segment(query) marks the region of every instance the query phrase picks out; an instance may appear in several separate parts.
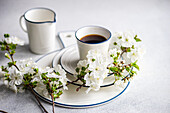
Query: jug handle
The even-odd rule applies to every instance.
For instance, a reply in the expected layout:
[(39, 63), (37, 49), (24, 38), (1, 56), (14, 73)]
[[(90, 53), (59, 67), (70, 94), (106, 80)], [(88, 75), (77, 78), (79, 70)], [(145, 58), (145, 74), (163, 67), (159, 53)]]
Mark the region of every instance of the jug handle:
[(26, 25), (25, 23), (23, 24), (24, 15), (22, 15), (19, 20), (20, 25), (23, 30), (23, 31), (27, 32)]

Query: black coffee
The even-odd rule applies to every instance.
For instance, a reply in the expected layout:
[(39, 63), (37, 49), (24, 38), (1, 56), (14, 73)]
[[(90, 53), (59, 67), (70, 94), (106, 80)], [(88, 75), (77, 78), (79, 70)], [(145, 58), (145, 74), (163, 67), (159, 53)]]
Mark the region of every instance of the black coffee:
[(104, 37), (99, 35), (93, 34), (89, 34), (91, 35), (87, 35), (81, 38), (80, 40), (87, 43), (97, 43), (102, 42), (106, 40), (108, 40)]

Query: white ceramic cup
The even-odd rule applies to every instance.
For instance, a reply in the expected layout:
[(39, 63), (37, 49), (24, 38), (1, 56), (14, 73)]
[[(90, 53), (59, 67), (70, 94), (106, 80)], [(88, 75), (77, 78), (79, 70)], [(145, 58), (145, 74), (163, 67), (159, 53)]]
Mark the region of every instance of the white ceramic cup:
[[(82, 60), (86, 59), (86, 57), (88, 53), (89, 50), (97, 50), (97, 49), (101, 51), (102, 53), (107, 55), (109, 47), (109, 43), (111, 36), (111, 32), (108, 30), (102, 27), (96, 26), (85, 26), (87, 27), (83, 27), (77, 30), (75, 34), (75, 36), (77, 40), (78, 48), (79, 50), (80, 60)], [(102, 36), (106, 38), (107, 40), (97, 43), (90, 43), (84, 42), (81, 40), (80, 40), (81, 38), (91, 34), (94, 35), (94, 34)]]
[[(49, 9), (45, 8), (34, 8), (25, 12), (20, 18), (20, 25), (23, 30), (28, 33), (29, 41), (29, 46), (31, 51), (37, 54), (44, 54), (53, 50), (54, 50), (56, 34), (56, 16), (55, 12)], [(25, 19), (25, 23), (24, 21)]]

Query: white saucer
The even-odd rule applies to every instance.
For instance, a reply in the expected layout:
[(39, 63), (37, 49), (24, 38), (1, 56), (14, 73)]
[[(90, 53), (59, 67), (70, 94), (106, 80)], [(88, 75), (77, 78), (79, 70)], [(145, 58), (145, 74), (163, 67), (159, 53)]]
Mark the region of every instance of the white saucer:
[[(117, 97), (121, 95), (127, 88), (128, 87), (130, 82), (128, 82), (123, 89), (117, 89), (116, 87), (112, 86), (104, 88), (102, 88), (98, 91), (91, 91), (87, 94), (84, 92), (88, 89), (84, 87), (83, 87), (77, 92), (76, 90), (77, 86), (71, 84), (68, 86), (68, 90), (63, 90), (63, 93), (61, 97), (57, 99), (56, 98), (55, 104), (59, 106), (67, 107), (72, 108), (82, 108), (93, 107), (97, 106), (102, 105), (113, 100)], [(61, 54), (65, 51), (64, 49), (61, 51), (55, 51), (47, 54), (40, 58), (36, 61), (38, 65), (42, 67), (45, 66), (51, 66), (52, 60), (53, 59), (55, 55)], [(35, 93), (41, 98), (46, 101), (50, 103), (52, 103), (51, 99), (47, 97), (46, 97), (41, 93), (43, 92), (37, 92), (35, 89)], [(54, 59), (53, 62), (57, 60), (58, 61), (60, 60)], [(58, 57), (59, 59), (61, 58), (59, 57)], [(68, 76), (71, 77), (73, 76)]]
[(60, 61), (61, 65), (65, 70), (67, 72), (71, 74), (75, 74), (77, 72), (75, 70), (77, 66), (77, 64), (80, 59), (78, 51), (77, 45), (73, 45), (75, 46), (68, 47), (66, 51), (65, 51), (61, 57)]

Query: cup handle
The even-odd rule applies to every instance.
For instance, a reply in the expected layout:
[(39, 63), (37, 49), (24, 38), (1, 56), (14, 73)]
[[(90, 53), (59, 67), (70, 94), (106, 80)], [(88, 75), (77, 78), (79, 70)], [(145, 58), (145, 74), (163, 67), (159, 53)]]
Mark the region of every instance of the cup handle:
[(25, 15), (22, 15), (19, 20), (20, 25), (23, 30), (23, 31), (27, 32), (26, 25), (27, 24), (23, 24), (24, 20), (23, 22), (24, 16)]

